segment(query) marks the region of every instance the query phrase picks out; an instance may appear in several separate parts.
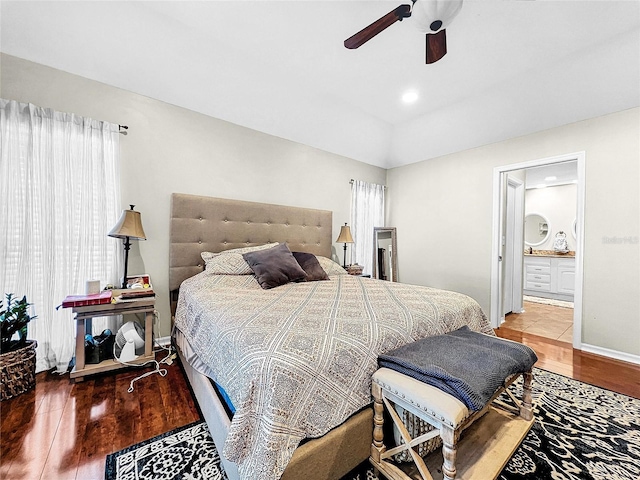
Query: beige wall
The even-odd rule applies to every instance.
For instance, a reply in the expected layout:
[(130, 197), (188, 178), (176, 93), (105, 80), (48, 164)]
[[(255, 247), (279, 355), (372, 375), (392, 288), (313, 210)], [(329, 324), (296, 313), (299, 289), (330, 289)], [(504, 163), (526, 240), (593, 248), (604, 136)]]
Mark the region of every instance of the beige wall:
[(640, 247), (638, 243), (640, 215), (640, 108), (626, 111), (391, 170), (385, 170), (265, 134), (11, 56), (0, 55), (0, 96), (130, 126), (129, 135), (121, 138), (122, 168), (122, 204), (134, 203), (141, 212), (148, 241), (133, 245), (129, 271), (150, 273), (159, 295), (160, 336), (169, 334), (168, 281), (168, 228), (170, 192), (181, 192), (332, 210), (335, 236), (340, 225), (349, 218), (349, 178), (384, 184), (386, 174), (388, 225), (397, 226), (400, 281), (462, 291), (477, 299), (489, 315), (492, 224), (492, 175), (494, 167), (585, 150), (586, 154), (586, 201), (584, 262), (583, 343), (640, 356)]
[(461, 291), (477, 299), (487, 314), (490, 310), (490, 292), (492, 223), (492, 174), (495, 167), (582, 151), (586, 154), (586, 185), (582, 343), (635, 356), (640, 355), (640, 176), (640, 108), (629, 110), (390, 170), (387, 175), (389, 209), (388, 224), (397, 227), (400, 281)]
[(141, 213), (147, 241), (134, 243), (130, 256), (129, 272), (149, 273), (157, 293), (161, 325), (158, 334), (163, 337), (169, 334), (168, 277), (168, 245), (170, 193), (177, 192), (314, 208), (333, 211), (333, 228), (336, 239), (340, 225), (350, 220), (350, 178), (385, 184), (386, 170), (262, 133), (61, 71), (3, 54), (1, 58), (0, 97), (19, 101), (129, 126), (129, 135), (121, 137), (122, 205), (134, 204)]

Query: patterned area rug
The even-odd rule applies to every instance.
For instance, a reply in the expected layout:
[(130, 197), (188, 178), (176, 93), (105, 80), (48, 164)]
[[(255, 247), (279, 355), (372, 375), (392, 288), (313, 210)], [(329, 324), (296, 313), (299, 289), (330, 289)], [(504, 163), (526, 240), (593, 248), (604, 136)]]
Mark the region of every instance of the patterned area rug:
[[(535, 369), (534, 396), (536, 420), (531, 430), (499, 476), (499, 480), (638, 480), (640, 476), (640, 400), (599, 388), (539, 369)], [(227, 480), (220, 464), (219, 457), (204, 422), (197, 422), (107, 456), (105, 479), (110, 480), (168, 480), (172, 479), (195, 480), (200, 479)], [(370, 467), (365, 463), (342, 480), (373, 480), (377, 478)], [(511, 386), (516, 396), (520, 396), (521, 384), (517, 383)]]
[(192, 480), (203, 479), (212, 480), (226, 480), (227, 478), (221, 466), (219, 456), (205, 422), (195, 422), (106, 456), (105, 480)]

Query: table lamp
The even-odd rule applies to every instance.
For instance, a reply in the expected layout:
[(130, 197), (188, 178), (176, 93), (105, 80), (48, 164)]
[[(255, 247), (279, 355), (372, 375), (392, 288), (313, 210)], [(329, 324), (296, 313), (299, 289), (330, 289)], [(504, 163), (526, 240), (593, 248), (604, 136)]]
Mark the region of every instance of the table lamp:
[(341, 227), (340, 233), (338, 239), (335, 241), (339, 243), (344, 243), (344, 253), (343, 268), (347, 269), (346, 268), (346, 257), (347, 243), (354, 243), (354, 241), (350, 231), (350, 227), (345, 222), (345, 225)]
[(124, 241), (125, 258), (123, 282), (122, 283), (122, 289), (127, 288), (127, 282), (128, 257), (130, 246), (130, 239), (139, 240), (147, 240), (142, 225), (140, 212), (134, 210), (134, 205), (130, 205), (130, 210), (123, 210), (120, 218), (118, 222), (107, 235), (116, 238), (122, 238)]

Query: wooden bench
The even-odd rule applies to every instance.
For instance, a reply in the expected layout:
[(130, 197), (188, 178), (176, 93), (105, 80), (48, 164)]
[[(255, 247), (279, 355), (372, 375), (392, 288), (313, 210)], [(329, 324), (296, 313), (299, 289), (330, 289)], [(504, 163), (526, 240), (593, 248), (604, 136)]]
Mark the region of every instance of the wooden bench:
[[(511, 376), (482, 409), (474, 412), (469, 410), (463, 402), (437, 388), (388, 368), (380, 368), (374, 374), (372, 380), (372, 393), (374, 400), (374, 427), (370, 461), (374, 467), (390, 479), (397, 480), (411, 479), (406, 472), (389, 459), (393, 456), (407, 449), (423, 480), (432, 480), (438, 473), (442, 479), (453, 480), (459, 472), (463, 479), (489, 480), (497, 476), (531, 427), (533, 420), (531, 389), (532, 375), (531, 371)], [(415, 452), (413, 447), (439, 435), (442, 440), (442, 450), (441, 471), (437, 463), (431, 466), (432, 474), (422, 458)], [(427, 422), (434, 429), (413, 439), (397, 413), (392, 403), (401, 407)], [(480, 424), (477, 432), (468, 436), (474, 444), (467, 447), (468, 452), (458, 458), (460, 433), (475, 421), (491, 411), (493, 412), (484, 429)], [(385, 407), (405, 443), (387, 450), (384, 444), (383, 424)], [(521, 375), (523, 376), (523, 399), (519, 400), (506, 388)], [(515, 405), (508, 405), (496, 399), (505, 390)], [(484, 455), (480, 449), (484, 447), (490, 451), (490, 455)], [(496, 407), (502, 410), (502, 414), (495, 412)]]

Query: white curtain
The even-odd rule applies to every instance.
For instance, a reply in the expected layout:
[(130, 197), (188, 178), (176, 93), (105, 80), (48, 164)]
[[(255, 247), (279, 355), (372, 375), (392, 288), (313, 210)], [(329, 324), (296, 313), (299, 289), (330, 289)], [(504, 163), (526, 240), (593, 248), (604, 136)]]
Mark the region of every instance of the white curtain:
[(354, 180), (351, 189), (351, 226), (354, 243), (351, 250), (352, 258), (352, 263), (363, 265), (363, 274), (368, 275), (372, 274), (373, 264), (373, 227), (384, 227), (384, 196), (385, 186)]
[[(118, 220), (120, 199), (119, 146), (118, 126), (111, 124), (18, 102), (0, 99), (0, 219), (0, 294), (13, 293), (20, 299), (24, 294), (33, 305), (31, 313), (38, 316), (28, 326), (28, 338), (38, 341), (36, 371), (42, 371), (55, 367), (59, 373), (65, 372), (75, 352), (75, 326), (71, 309), (56, 308), (68, 294), (85, 294), (85, 281), (99, 278), (103, 284), (116, 283), (122, 268), (122, 242), (106, 235)], [(94, 332), (107, 322), (94, 322)]]

